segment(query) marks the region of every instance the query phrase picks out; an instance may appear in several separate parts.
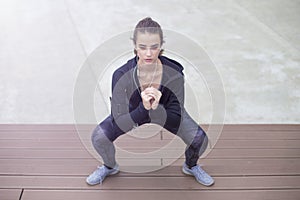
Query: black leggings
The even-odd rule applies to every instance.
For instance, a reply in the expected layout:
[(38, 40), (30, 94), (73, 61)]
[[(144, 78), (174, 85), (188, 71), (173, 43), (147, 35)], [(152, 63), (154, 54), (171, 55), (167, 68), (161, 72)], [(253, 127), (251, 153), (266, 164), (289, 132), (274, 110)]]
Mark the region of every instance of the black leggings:
[[(204, 152), (206, 150), (208, 143), (208, 138), (206, 134), (203, 130), (189, 115), (186, 111), (184, 111), (182, 120), (181, 125), (176, 135), (180, 137), (184, 141), (187, 146), (185, 152), (185, 157), (187, 166), (192, 167), (196, 165), (199, 158)], [(109, 116), (99, 124), (95, 129), (92, 134), (92, 142), (94, 147), (98, 153), (102, 158), (105, 165), (109, 167), (113, 167), (116, 165), (115, 152), (115, 147), (113, 143), (115, 139), (117, 139), (121, 135), (126, 133), (124, 132), (120, 133), (114, 133), (113, 129), (112, 120), (111, 116)]]

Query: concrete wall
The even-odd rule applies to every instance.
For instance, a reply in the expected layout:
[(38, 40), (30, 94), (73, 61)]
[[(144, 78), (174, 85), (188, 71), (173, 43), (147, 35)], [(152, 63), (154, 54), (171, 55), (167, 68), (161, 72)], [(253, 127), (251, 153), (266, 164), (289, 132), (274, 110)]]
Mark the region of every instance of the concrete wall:
[[(196, 0), (181, 1), (177, 0), (163, 1), (158, 0), (146, 1), (136, 0), (110, 1), (94, 0), (1, 0), (0, 6), (0, 123), (74, 123), (73, 98), (73, 93), (77, 77), (87, 58), (102, 44), (119, 34), (133, 29), (137, 21), (149, 15), (161, 24), (163, 28), (175, 31), (189, 38), (202, 47), (213, 63), (223, 82), (226, 98), (224, 123), (300, 123), (300, 11), (300, 0), (216, 0), (212, 1)], [(197, 120), (202, 123), (210, 123), (212, 116), (211, 102), (209, 98), (209, 91), (204, 90), (203, 95), (196, 95), (200, 114), (196, 116)], [(205, 87), (197, 78), (192, 79), (193, 72), (186, 66), (186, 72), (189, 83), (194, 86)], [(110, 84), (108, 78), (101, 80), (100, 85), (105, 95), (109, 95)], [(96, 102), (95, 111), (98, 120), (109, 111), (101, 111), (102, 104)], [(187, 106), (192, 113), (194, 104), (187, 100)], [(112, 70), (107, 70), (105, 77), (110, 77)], [(129, 38), (125, 43), (131, 45)], [(170, 38), (166, 37), (167, 45)], [(113, 46), (108, 51), (119, 46)]]

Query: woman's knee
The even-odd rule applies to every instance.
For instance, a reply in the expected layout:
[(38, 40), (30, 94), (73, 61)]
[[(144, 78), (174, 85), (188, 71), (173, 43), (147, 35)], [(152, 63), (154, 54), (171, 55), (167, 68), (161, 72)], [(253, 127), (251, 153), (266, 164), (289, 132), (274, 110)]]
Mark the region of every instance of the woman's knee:
[(105, 133), (104, 128), (103, 130), (99, 124), (94, 130), (91, 137), (92, 143), (94, 146), (98, 146), (102, 144), (104, 144), (108, 142), (110, 142)]

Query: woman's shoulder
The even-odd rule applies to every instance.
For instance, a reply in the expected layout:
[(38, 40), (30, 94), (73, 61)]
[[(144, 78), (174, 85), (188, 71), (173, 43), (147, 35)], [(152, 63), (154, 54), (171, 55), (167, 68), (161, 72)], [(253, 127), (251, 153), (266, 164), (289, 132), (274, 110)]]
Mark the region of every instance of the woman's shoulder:
[(166, 56), (160, 56), (160, 59), (163, 65), (166, 65), (176, 70), (177, 71), (182, 72), (184, 68), (183, 67), (179, 62)]
[(115, 73), (119, 73), (123, 74), (133, 69), (135, 68), (133, 67), (135, 67), (137, 63), (136, 61), (136, 57), (129, 59), (128, 61), (121, 66), (117, 68), (114, 72)]

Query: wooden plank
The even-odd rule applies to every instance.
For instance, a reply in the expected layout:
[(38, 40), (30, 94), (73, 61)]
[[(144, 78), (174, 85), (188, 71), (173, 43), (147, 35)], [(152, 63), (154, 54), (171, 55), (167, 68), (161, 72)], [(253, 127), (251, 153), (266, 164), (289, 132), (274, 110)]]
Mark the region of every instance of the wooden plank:
[[(244, 139), (242, 135), (239, 136), (239, 138), (231, 139), (225, 137), (227, 136), (221, 136), (216, 144), (215, 148), (229, 148), (227, 147), (234, 148), (257, 148), (261, 147), (266, 148), (266, 147), (275, 148), (300, 148), (300, 132), (299, 132), (291, 134), (288, 140), (288, 135), (281, 134), (281, 135), (277, 134), (277, 140), (274, 135), (274, 137), (269, 137), (270, 135), (264, 138), (260, 137), (254, 138), (256, 137), (248, 136), (252, 134), (248, 134)], [(115, 141), (117, 145), (124, 146), (134, 146), (140, 144), (138, 143), (146, 144), (148, 139), (143, 140), (139, 139), (133, 139), (121, 138)], [(150, 146), (159, 146), (168, 144), (174, 140), (174, 139), (178, 140), (183, 143), (177, 136), (167, 133), (168, 137), (163, 136), (163, 142), (159, 141), (159, 137), (154, 139), (152, 144), (150, 140), (149, 142)]]
[[(58, 149), (60, 148), (52, 149), (46, 149), (32, 148), (34, 149), (26, 148), (0, 148), (0, 159), (16, 158), (27, 159), (58, 158), (63, 159), (61, 158), (71, 159), (69, 158), (76, 159), (74, 158), (84, 159), (93, 158), (92, 155), (95, 155), (98, 159), (98, 155), (94, 149), (89, 149), (89, 153), (86, 149)], [(165, 158), (178, 158), (184, 155), (184, 147), (180, 149), (164, 149), (157, 153), (158, 148), (126, 148), (121, 150), (120, 151), (116, 145), (117, 150), (116, 155), (117, 159), (121, 158), (132, 158), (145, 159), (160, 158), (158, 159)], [(291, 155), (290, 157), (296, 157)]]
[(0, 131), (16, 130), (27, 131), (36, 130), (34, 131), (49, 130), (55, 131), (60, 130), (71, 130), (73, 131), (79, 128), (79, 129), (84, 130), (89, 130), (94, 128), (98, 125), (96, 124), (85, 125), (69, 124), (0, 124)]
[(72, 148), (72, 149), (76, 148), (80, 149), (84, 148), (80, 140), (79, 139), (63, 140), (63, 141), (58, 139), (52, 140), (46, 140), (32, 139), (12, 140), (6, 140), (2, 139), (4, 140), (0, 140), (0, 146), (3, 148), (38, 148), (51, 149), (56, 148), (65, 149)]
[(221, 191), (198, 190), (180, 191), (173, 190), (169, 191), (161, 190), (157, 191), (149, 190), (127, 190), (123, 191), (113, 190), (25, 190), (23, 196), (22, 200), (40, 200), (42, 196), (44, 200), (63, 200), (67, 199), (78, 200), (86, 199), (93, 200), (100, 200), (98, 199), (107, 200), (117, 199), (130, 200), (148, 200), (185, 199), (211, 199), (215, 200), (234, 199), (257, 200), (267, 199), (274, 200), (298, 200), (300, 195), (300, 190), (243, 190)]
[(236, 149), (243, 148), (250, 148), (261, 149), (266, 148), (264, 149), (277, 148), (292, 148), (299, 149), (300, 145), (300, 140), (275, 140), (269, 139), (271, 140), (218, 140), (214, 148), (238, 148)]
[(276, 140), (285, 140), (300, 139), (300, 131), (292, 131), (288, 130), (278, 131), (246, 131), (240, 130), (242, 131), (223, 131), (221, 134), (219, 139), (224, 140), (248, 140), (246, 139), (253, 140), (267, 140), (271, 139)]
[[(0, 124), (0, 132), (5, 131), (32, 131), (30, 130), (39, 131), (69, 131), (84, 130), (82, 131), (94, 130), (94, 128), (99, 124)], [(158, 126), (154, 124), (145, 124), (143, 125), (138, 127), (139, 129), (148, 130), (156, 130)], [(158, 128), (161, 129), (163, 128)]]
[[(59, 130), (57, 131), (50, 130), (42, 131), (38, 131), (32, 130), (26, 131), (16, 130), (18, 131), (12, 130), (14, 131), (4, 131), (0, 132), (0, 139), (8, 139), (12, 140), (15, 139), (55, 139), (59, 138), (63, 140), (70, 139), (70, 138), (73, 139), (79, 138), (79, 136), (77, 132), (68, 130), (64, 131)], [(91, 137), (91, 133), (86, 133), (87, 137), (85, 138)]]
[[(300, 175), (300, 160), (298, 159), (250, 159), (207, 159), (207, 158), (199, 161), (200, 164), (204, 166), (204, 168), (211, 174), (217, 176), (224, 176), (245, 175)], [(163, 159), (163, 165), (168, 166), (170, 165), (175, 166), (182, 166), (185, 160), (181, 158), (174, 162), (171, 162), (174, 160)]]
[[(270, 139), (275, 140), (279, 140), (300, 139), (300, 130), (297, 131), (289, 130), (272, 131), (268, 130), (258, 130), (250, 131), (244, 130), (234, 131), (224, 130), (220, 133), (218, 133), (220, 141), (221, 140), (249, 140), (247, 139), (254, 140), (268, 140)], [(162, 132), (162, 138), (165, 139), (169, 140), (175, 138), (174, 134), (173, 134), (169, 132)], [(212, 132), (205, 132), (209, 135), (216, 135), (216, 133)]]
[[(288, 130), (280, 131), (247, 131), (242, 130), (238, 131), (222, 131), (220, 138), (222, 140), (228, 140), (226, 139), (234, 140), (249, 139), (266, 140), (270, 139), (277, 140), (296, 139), (300, 139), (300, 131), (292, 131)], [(35, 138), (44, 139), (55, 139), (59, 138), (62, 139), (79, 138), (77, 131), (73, 130), (36, 130), (14, 130), (0, 131), (0, 139), (37, 139)], [(87, 131), (83, 132), (80, 132), (80, 136), (86, 139), (90, 139), (92, 132)], [(165, 139), (171, 139), (175, 136), (168, 132), (162, 132), (162, 137)], [(127, 140), (126, 135), (122, 136), (122, 140)]]
[(300, 189), (300, 176), (268, 176), (264, 177), (260, 176), (256, 177), (253, 176), (249, 177), (215, 177), (215, 184), (211, 187), (206, 187), (196, 182), (194, 177), (189, 176), (175, 177), (124, 177), (117, 175), (106, 178), (102, 185), (98, 185), (97, 187), (93, 187), (86, 184), (85, 179), (87, 177), (71, 176), (0, 176), (0, 188), (6, 187), (7, 188), (41, 189), (87, 189), (120, 190), (132, 190), (136, 189), (140, 190), (144, 189), (155, 190), (171, 190), (175, 188), (178, 190), (195, 190), (199, 189), (218, 190), (231, 190), (233, 187), (235, 190), (252, 189)]
[[(207, 125), (209, 124), (202, 124), (200, 125), (203, 129), (207, 130), (209, 127), (212, 128), (219, 127), (226, 131), (234, 131), (247, 130), (251, 131), (258, 130), (270, 130), (277, 131), (282, 130), (299, 131), (300, 129), (300, 125), (298, 124), (218, 124), (220, 125), (213, 124)], [(41, 130), (75, 130), (79, 128), (79, 129), (84, 130), (90, 130), (96, 127), (98, 125), (96, 124), (89, 124), (85, 125), (81, 124), (82, 125), (74, 124), (0, 124), (0, 131), (15, 130), (23, 130), (21, 131), (34, 130), (38, 131)]]
[(210, 152), (206, 158), (234, 158), (245, 158), (243, 159), (250, 158), (300, 158), (300, 149), (217, 149), (217, 148), (210, 151)]
[[(84, 149), (84, 147), (83, 143), (86, 144), (91, 144), (90, 140), (86, 141), (86, 140), (81, 141), (78, 139), (61, 140), (57, 139), (23, 139), (18, 140), (14, 139), (15, 140), (0, 140), (0, 144), (1, 148), (29, 148), (34, 149), (32, 148), (45, 149), (54, 149), (52, 148), (59, 149)], [(169, 144), (170, 141), (162, 140), (158, 140), (154, 139), (154, 140), (127, 141), (115, 142), (115, 145), (120, 147), (121, 148), (133, 148), (131, 147), (138, 148), (136, 147), (143, 148), (149, 148), (154, 147), (159, 148)]]
[(208, 125), (204, 124), (206, 125), (200, 125), (204, 130), (208, 130), (209, 126), (211, 130), (212, 129), (218, 129), (222, 127), (222, 130), (227, 131), (241, 131), (239, 130), (248, 131), (255, 131), (253, 130), (260, 131), (268, 130), (275, 131), (288, 131), (286, 130), (295, 131), (299, 131), (300, 129), (300, 124), (232, 124), (214, 125), (215, 124)]
[[(26, 132), (14, 133), (16, 132), (11, 133), (7, 132), (3, 133), (0, 133), (0, 141), (4, 141), (2, 143), (8, 142), (21, 141), (27, 142), (36, 141), (51, 141), (55, 142), (59, 141), (63, 142), (64, 141), (68, 142), (69, 141), (90, 141), (91, 139), (91, 133), (87, 133), (86, 135), (79, 135), (75, 132), (65, 131), (67, 132), (52, 131), (50, 132)], [(151, 142), (153, 143), (158, 142), (165, 143), (168, 141), (161, 141), (162, 139), (161, 134), (159, 134), (153, 135), (152, 132), (150, 137), (144, 137), (148, 135), (146, 134), (148, 133), (142, 133), (144, 134), (140, 137), (134, 137), (129, 134), (127, 134), (123, 135), (116, 140), (117, 142), (122, 141), (127, 141), (132, 143), (135, 142)]]
[[(291, 149), (299, 149), (300, 147), (300, 140), (275, 140), (271, 139), (267, 140), (223, 140), (219, 139), (214, 147), (214, 149), (232, 148), (237, 149), (243, 148), (252, 149), (272, 149), (276, 148), (280, 149), (284, 148)], [(153, 141), (153, 143), (145, 141), (138, 142), (134, 141), (121, 140), (116, 143), (120, 146), (127, 147), (133, 147), (140, 146), (141, 148), (146, 147), (161, 147), (171, 143), (172, 140), (162, 140), (165, 142), (157, 142)], [(176, 144), (180, 145), (184, 143), (180, 140), (175, 142), (177, 143)]]
[[(90, 143), (90, 140), (80, 140), (79, 138), (75, 139), (62, 140), (58, 139), (40, 139), (20, 139), (19, 140), (15, 139), (12, 140), (8, 139), (4, 139), (0, 140), (0, 144), (1, 148), (38, 148), (51, 149), (55, 148), (66, 149), (70, 148), (75, 149), (73, 148), (81, 149), (83, 148), (82, 141), (86, 144)], [(218, 140), (214, 148), (256, 148), (254, 149), (262, 148), (266, 149), (275, 148), (295, 148), (299, 149), (300, 145), (300, 140), (273, 140)], [(123, 148), (128, 147), (128, 148), (133, 147), (147, 148), (152, 147), (161, 147), (165, 146), (171, 142), (171, 140), (162, 140), (155, 138), (151, 139), (147, 139), (127, 140), (118, 140), (115, 144)], [(176, 144), (184, 144), (179, 138)]]
[(82, 158), (80, 159), (88, 158), (92, 158), (92, 157), (89, 153), (89, 152), (84, 149), (42, 149), (34, 148), (36, 149), (26, 148), (16, 148), (18, 149), (12, 148), (0, 148), (0, 159), (7, 158), (20, 158), (25, 159), (50, 158), (67, 158), (65, 159), (74, 158)]
[[(0, 168), (1, 174), (20, 175), (18, 174), (27, 175), (86, 175), (96, 168), (96, 166), (101, 164), (99, 160), (93, 159), (0, 159)], [(128, 166), (137, 166), (141, 168), (145, 168), (155, 166), (161, 166), (161, 159), (118, 159), (118, 163), (123, 167)]]
[(1, 200), (19, 200), (20, 194), (21, 196), (22, 189), (0, 189), (0, 196)]
[[(25, 159), (58, 158), (66, 158), (64, 159), (76, 158), (83, 159), (88, 158), (92, 158), (92, 156), (87, 150), (83, 149), (45, 149), (33, 148), (35, 149), (27, 148), (0, 148), (0, 159), (17, 158)], [(227, 158), (238, 158), (242, 159), (251, 158), (300, 158), (300, 149), (236, 149), (213, 149), (206, 158), (214, 159), (218, 158), (222, 159)], [(133, 157), (138, 158), (184, 158), (184, 149), (166, 149), (162, 150), (160, 154), (145, 154), (145, 152), (153, 152), (157, 150), (157, 148), (126, 148), (129, 152), (134, 153)], [(116, 157), (119, 158), (132, 158), (132, 157), (117, 150)]]
[[(199, 160), (205, 169), (213, 175), (219, 176), (254, 175), (300, 175), (300, 159), (295, 158), (277, 159), (264, 159), (250, 158), (248, 159), (205, 159)], [(86, 175), (96, 167), (100, 163), (95, 159), (0, 159), (0, 168), (1, 174), (10, 174), (14, 175), (18, 174), (37, 175)], [(116, 159), (120, 164), (121, 170), (123, 166), (145, 167), (158, 166), (162, 165), (160, 159), (136, 159), (132, 158), (130, 159)], [(163, 166), (173, 165), (176, 169), (170, 174), (175, 175), (181, 170), (178, 166), (180, 166), (184, 163), (184, 159), (179, 159), (173, 163), (174, 159), (163, 159), (162, 162)]]

